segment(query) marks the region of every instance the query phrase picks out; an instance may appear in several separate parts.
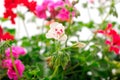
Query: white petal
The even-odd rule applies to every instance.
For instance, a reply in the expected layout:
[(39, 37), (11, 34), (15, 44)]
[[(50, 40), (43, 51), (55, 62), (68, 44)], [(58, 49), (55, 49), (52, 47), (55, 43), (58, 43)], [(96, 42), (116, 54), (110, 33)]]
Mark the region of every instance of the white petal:
[(61, 23), (55, 22), (54, 22), (50, 24), (50, 28), (54, 28)]
[(67, 39), (67, 35), (64, 34), (62, 37), (60, 37), (59, 41), (66, 41)]
[(46, 38), (53, 38), (55, 36), (51, 33), (50, 32), (46, 33)]

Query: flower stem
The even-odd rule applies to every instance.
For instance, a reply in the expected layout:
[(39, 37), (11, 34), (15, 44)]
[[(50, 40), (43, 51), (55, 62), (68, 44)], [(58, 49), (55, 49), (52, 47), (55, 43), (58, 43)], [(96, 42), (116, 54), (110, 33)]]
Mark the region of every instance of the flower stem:
[(10, 47), (10, 56), (12, 60), (13, 67), (18, 77), (18, 80), (20, 76), (19, 75), (18, 71), (14, 62), (14, 59), (12, 53), (12, 47)]
[(24, 21), (23, 22), (24, 28), (26, 32), (28, 38), (30, 38), (29, 31), (28, 33), (27, 27)]
[(65, 43), (65, 47), (67, 47), (67, 43), (69, 39), (69, 34), (71, 33), (71, 29), (70, 28), (72, 23), (72, 19), (71, 18), (67, 29), (67, 37), (68, 35), (66, 42)]
[(57, 74), (59, 68), (59, 64), (58, 66), (56, 66), (54, 71), (51, 77), (50, 76), (50, 80), (52, 80), (55, 75)]

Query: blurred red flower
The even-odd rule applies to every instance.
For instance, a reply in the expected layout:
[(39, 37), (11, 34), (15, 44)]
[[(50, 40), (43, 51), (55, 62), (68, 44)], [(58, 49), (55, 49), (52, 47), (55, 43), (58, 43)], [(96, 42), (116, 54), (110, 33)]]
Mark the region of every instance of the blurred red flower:
[(0, 27), (0, 41), (3, 40), (14, 40), (14, 36), (9, 33), (10, 32), (3, 33), (3, 30), (1, 26)]
[(105, 30), (98, 30), (98, 33), (102, 33), (104, 35), (108, 38), (105, 42), (108, 46), (109, 44), (109, 50), (115, 52), (115, 54), (118, 54), (116, 55), (120, 54), (120, 35), (112, 28), (112, 24), (110, 23), (109, 23), (106, 28)]
[(29, 0), (4, 0), (4, 8), (5, 6), (4, 18), (9, 18), (10, 19), (12, 24), (15, 24), (15, 19), (17, 16), (17, 14), (12, 10), (16, 8), (17, 8), (18, 5), (21, 5), (27, 7), (29, 11), (33, 12), (34, 13), (35, 13), (36, 3), (34, 0), (32, 0), (30, 3)]

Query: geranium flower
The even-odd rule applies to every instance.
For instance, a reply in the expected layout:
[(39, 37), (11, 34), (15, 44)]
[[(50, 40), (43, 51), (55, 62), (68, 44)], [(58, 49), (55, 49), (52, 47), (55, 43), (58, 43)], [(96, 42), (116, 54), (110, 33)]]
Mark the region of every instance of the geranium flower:
[(37, 2), (33, 0), (30, 2), (27, 0), (23, 0), (23, 2), (22, 2), (24, 5), (25, 6), (29, 9), (29, 11), (33, 12), (35, 15), (35, 11), (37, 4)]
[[(12, 55), (16, 58), (17, 58), (21, 55), (25, 55), (26, 53), (25, 49), (21, 47), (17, 46), (12, 46)], [(5, 54), (7, 58), (10, 58), (10, 48), (8, 48), (7, 50), (6, 48)]]
[(2, 61), (2, 66), (3, 68), (7, 68), (12, 67), (12, 60), (10, 59), (6, 59)]
[(3, 33), (3, 30), (1, 26), (0, 27), (0, 41), (3, 40), (14, 40), (14, 36), (9, 33), (10, 32)]
[(36, 9), (36, 15), (40, 18), (46, 19), (47, 17), (46, 12), (46, 8), (43, 6), (37, 6)]
[[(6, 56), (5, 57), (7, 58), (2, 61), (2, 66), (3, 68), (7, 68), (7, 74), (9, 78), (9, 79), (18, 80), (18, 77), (22, 77), (23, 71), (24, 73), (25, 68), (21, 61), (19, 60), (18, 59), (19, 55), (24, 55), (27, 53), (25, 51), (22, 47), (14, 46), (12, 48), (12, 54), (13, 58), (11, 60), (10, 53), (10, 48), (8, 48), (5, 52)], [(16, 69), (18, 71), (15, 71), (15, 67)], [(15, 58), (14, 59), (14, 57), (15, 57)], [(14, 65), (15, 65), (15, 66), (14, 67)], [(16, 73), (17, 72), (19, 73)]]
[(111, 40), (107, 40), (104, 42), (110, 46), (109, 50), (110, 48), (110, 51), (114, 51), (116, 54), (120, 54), (120, 35), (117, 34), (111, 37), (112, 40), (110, 41)]
[(57, 18), (63, 21), (68, 21), (70, 18), (70, 13), (67, 9), (63, 8), (64, 9), (61, 9), (56, 17)]
[(108, 46), (109, 44), (109, 50), (115, 52), (115, 54), (118, 54), (116, 55), (120, 54), (120, 35), (112, 28), (112, 24), (110, 23), (109, 23), (106, 28), (105, 30), (98, 30), (98, 33), (102, 33), (104, 35), (108, 38), (105, 42)]
[(67, 38), (67, 36), (64, 31), (65, 29), (65, 28), (62, 24), (57, 22), (52, 22), (54, 23), (50, 24), (50, 29), (46, 35), (47, 38), (53, 38), (60, 41), (65, 41)]
[[(4, 65), (9, 65), (9, 66), (7, 66), (8, 70), (7, 70), (7, 75), (8, 75), (9, 79), (18, 80), (18, 75), (19, 75), (19, 77), (22, 77), (22, 75), (25, 69), (25, 68), (24, 66), (20, 60), (16, 60), (14, 61), (15, 65), (18, 72), (18, 75), (17, 74), (15, 71), (14, 67), (13, 67), (12, 60), (11, 59), (5, 60), (6, 62), (9, 62)], [(11, 66), (10, 66), (11, 65)]]
[(16, 8), (17, 8), (18, 5), (22, 5), (27, 7), (29, 10), (30, 11), (34, 13), (35, 13), (36, 3), (36, 1), (31, 0), (33, 1), (25, 0), (4, 0), (4, 8), (5, 6), (4, 18), (6, 18), (10, 19), (12, 24), (15, 24), (15, 19), (17, 16), (17, 14), (12, 10)]
[[(69, 21), (73, 16), (74, 18), (77, 10), (76, 9), (76, 8), (73, 7), (72, 2), (71, 4), (69, 0), (59, 0), (55, 2), (51, 0), (44, 0), (42, 4), (37, 6), (36, 9), (36, 13), (39, 18), (48, 19), (46, 18), (54, 19), (58, 19), (60, 21)], [(47, 10), (50, 14), (48, 15), (46, 14)], [(70, 11), (69, 8), (72, 8)]]
[(40, 18), (47, 19), (47, 15), (46, 12), (48, 7), (49, 9), (48, 4), (53, 3), (53, 1), (51, 0), (44, 0), (42, 4), (43, 5), (37, 5), (36, 8), (36, 15)]

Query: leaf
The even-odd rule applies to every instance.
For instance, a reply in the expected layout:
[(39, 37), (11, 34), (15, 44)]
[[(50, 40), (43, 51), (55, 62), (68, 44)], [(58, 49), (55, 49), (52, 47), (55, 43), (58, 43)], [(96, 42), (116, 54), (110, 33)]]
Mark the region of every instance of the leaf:
[(2, 17), (0, 17), (0, 21), (4, 22), (9, 20), (9, 19)]
[(52, 56), (52, 64), (54, 68), (57, 66), (62, 66), (63, 70), (65, 70), (66, 66), (70, 60), (70, 58), (69, 54), (68, 54), (65, 52), (61, 52), (59, 51), (58, 53)]

